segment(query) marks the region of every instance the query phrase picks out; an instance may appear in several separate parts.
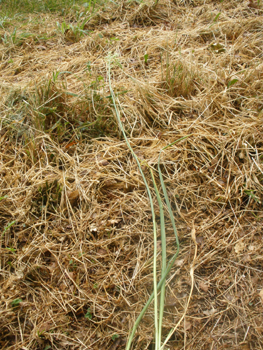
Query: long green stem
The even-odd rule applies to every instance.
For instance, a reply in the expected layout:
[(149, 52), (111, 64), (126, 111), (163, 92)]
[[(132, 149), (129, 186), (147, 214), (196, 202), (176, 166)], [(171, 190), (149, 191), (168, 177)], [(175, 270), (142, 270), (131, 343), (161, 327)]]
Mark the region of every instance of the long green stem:
[(154, 236), (154, 259), (153, 268), (154, 290), (154, 297), (155, 301), (154, 305), (155, 311), (155, 339), (158, 340), (156, 343), (158, 344), (159, 342), (158, 314), (157, 282), (157, 265), (156, 267), (157, 261), (157, 236), (156, 223), (154, 207), (153, 201), (150, 189), (144, 174), (141, 167), (140, 163), (129, 142), (122, 124), (119, 111), (117, 108), (115, 100), (115, 96), (111, 86), (110, 67), (110, 62), (108, 66), (109, 68), (108, 74), (109, 78), (109, 87), (114, 107), (118, 122), (120, 128), (127, 145), (131, 152), (137, 164), (145, 185), (147, 190), (148, 195), (150, 202), (152, 217)]
[[(164, 276), (166, 267), (166, 242), (165, 225), (164, 212), (163, 205), (158, 188), (155, 181), (154, 175), (152, 170), (150, 169), (151, 174), (157, 199), (159, 205), (160, 213), (161, 238), (162, 250), (162, 270), (161, 277)], [(159, 337), (158, 350), (161, 346), (162, 326), (162, 322), (164, 310), (165, 296), (165, 282), (161, 287), (160, 299), (159, 308)]]
[[(165, 285), (166, 278), (170, 271), (179, 253), (180, 247), (179, 240), (175, 223), (171, 207), (167, 193), (163, 178), (160, 167), (161, 152), (167, 148), (172, 146), (174, 144), (192, 135), (188, 135), (184, 137), (183, 137), (164, 147), (161, 151), (159, 155), (158, 162), (158, 171), (162, 189), (163, 189), (165, 200), (166, 203), (168, 208), (170, 219), (172, 223), (173, 228), (176, 240), (176, 252), (169, 262), (162, 277), (157, 286), (157, 290), (158, 292), (161, 288), (164, 283)], [(152, 301), (154, 297), (154, 293), (152, 293), (148, 300), (137, 319), (132, 329), (126, 346), (126, 350), (130, 350), (131, 345), (136, 331), (140, 322)]]
[[(176, 226), (168, 196), (163, 178), (160, 167), (161, 152), (176, 143), (192, 135), (190, 135), (183, 137), (164, 147), (159, 154), (158, 163), (158, 171), (162, 189), (172, 224), (176, 240), (176, 252), (166, 267), (166, 249), (165, 226), (163, 207), (161, 199), (152, 171), (151, 172), (152, 177), (156, 194), (160, 209), (161, 232), (162, 248), (162, 270), (161, 279), (157, 285), (157, 270), (156, 266), (157, 258), (157, 233), (155, 215), (151, 192), (141, 167), (140, 163), (129, 142), (122, 124), (119, 111), (116, 105), (114, 92), (111, 87), (110, 66), (109, 62), (109, 85), (110, 91), (119, 126), (122, 132), (127, 145), (136, 161), (146, 187), (150, 202), (152, 214), (154, 237), (154, 291), (149, 298), (137, 319), (132, 329), (126, 346), (126, 350), (130, 350), (134, 335), (140, 322), (152, 301), (155, 298), (155, 348), (158, 349), (161, 347), (161, 336), (163, 312), (164, 307), (165, 289), (165, 284), (166, 278), (170, 271), (179, 253), (180, 246)], [(158, 305), (157, 294), (161, 289), (160, 306), (160, 312), (159, 329), (158, 326)]]
[(188, 135), (177, 140), (166, 146), (160, 151), (158, 159), (158, 172), (161, 184), (161, 185), (165, 199), (166, 204), (168, 209), (169, 214), (172, 225), (176, 240), (177, 249), (178, 251), (180, 247), (178, 235), (177, 231), (173, 214), (170, 202), (168, 196), (166, 188), (160, 166), (161, 155), (162, 151), (168, 148), (184, 139), (188, 138), (191, 135)]
[[(148, 308), (152, 301), (154, 297), (154, 293), (152, 293), (148, 300), (137, 319), (132, 329), (128, 342), (126, 346), (126, 350), (129, 350), (131, 346), (133, 338), (140, 322)], [(161, 288), (164, 283), (165, 283), (167, 275), (168, 275), (171, 270), (176, 259), (179, 253), (179, 249), (177, 246), (177, 250), (175, 254), (171, 259), (168, 264), (166, 268), (164, 276), (162, 277), (157, 286), (157, 291), (160, 291)]]

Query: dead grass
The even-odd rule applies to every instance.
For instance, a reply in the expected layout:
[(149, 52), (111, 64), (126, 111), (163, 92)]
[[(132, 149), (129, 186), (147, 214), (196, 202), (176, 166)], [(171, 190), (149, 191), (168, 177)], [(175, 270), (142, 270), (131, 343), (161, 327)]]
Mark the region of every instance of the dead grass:
[[(194, 268), (194, 288), (186, 314), (169, 343), (168, 349), (263, 349), (262, 316), (263, 286), (262, 282), (263, 90), (263, 6), (261, 1), (176, 1), (162, 0), (157, 5), (124, 1), (99, 8), (83, 27), (87, 34), (78, 36), (69, 28), (64, 34), (58, 28), (56, 22), (79, 26), (75, 11), (65, 15), (41, 13), (30, 14), (27, 21), (7, 21), (0, 30), (1, 41), (0, 170), (0, 222), (1, 244), (0, 277), (1, 298), (0, 319), (0, 349), (16, 350), (79, 349), (124, 349), (129, 331), (152, 291), (152, 267), (153, 243), (150, 206), (138, 168), (119, 132), (109, 91), (106, 67), (108, 53), (115, 55), (115, 62), (112, 68), (112, 81), (119, 103), (125, 129), (137, 156), (156, 170), (160, 148), (185, 135), (192, 135), (164, 152), (162, 168), (180, 236), (181, 253), (169, 276), (163, 325), (165, 334), (173, 328), (185, 311), (191, 287), (190, 268)], [(154, 309), (149, 309), (136, 334), (133, 349), (153, 349)], [(168, 259), (175, 252), (175, 243), (172, 228), (168, 227)], [(193, 226), (196, 232), (197, 255), (193, 265), (195, 245), (190, 235)]]

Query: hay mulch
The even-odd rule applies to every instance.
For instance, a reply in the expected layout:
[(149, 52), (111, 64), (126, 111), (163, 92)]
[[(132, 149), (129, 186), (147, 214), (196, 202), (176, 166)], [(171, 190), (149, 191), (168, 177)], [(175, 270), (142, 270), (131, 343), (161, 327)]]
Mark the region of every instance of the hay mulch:
[[(263, 9), (261, 1), (162, 1), (157, 4), (125, 1), (100, 8), (84, 26), (90, 34), (79, 37), (71, 30), (59, 32), (55, 22), (75, 23), (74, 12), (63, 18), (55, 14), (31, 14), (27, 22), (11, 23), (0, 29), (1, 76), (0, 137), (0, 224), (1, 242), (0, 275), (1, 300), (0, 315), (0, 348), (9, 350), (66, 349), (124, 349), (128, 334), (152, 291), (153, 240), (150, 205), (138, 168), (127, 147), (118, 128), (109, 91), (107, 69), (108, 55), (112, 56), (111, 78), (127, 135), (139, 159), (156, 170), (159, 152), (162, 147), (184, 136), (189, 136), (164, 152), (161, 164), (180, 237), (181, 249), (179, 257), (168, 278), (163, 333), (167, 335), (185, 313), (168, 345), (168, 349), (234, 349), (243, 350), (262, 349), (263, 299), (262, 263), (263, 137)], [(154, 332), (153, 305), (139, 326), (132, 349), (153, 349)], [(167, 220), (168, 257), (175, 253), (175, 240), (171, 226)], [(194, 268), (194, 288), (191, 292), (190, 268)], [(19, 26), (15, 39), (10, 36), (13, 26)], [(143, 166), (150, 182), (148, 167)], [(196, 240), (192, 239), (194, 229)]]

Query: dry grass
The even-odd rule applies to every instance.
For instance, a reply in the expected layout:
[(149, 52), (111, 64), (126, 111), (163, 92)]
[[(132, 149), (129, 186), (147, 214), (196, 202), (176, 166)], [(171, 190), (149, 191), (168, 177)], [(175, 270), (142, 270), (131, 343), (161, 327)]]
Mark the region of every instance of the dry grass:
[[(212, 349), (262, 349), (263, 295), (262, 269), (263, 101), (263, 1), (179, 1), (161, 0), (156, 6), (151, 2), (140, 4), (127, 0), (102, 6), (83, 26), (84, 34), (77, 30), (75, 11), (68, 12), (63, 18), (60, 14), (37, 13), (28, 15), (27, 20), (7, 20), (0, 29), (1, 76), (0, 135), (0, 222), (1, 244), (0, 277), (1, 298), (0, 319), (0, 348), (9, 350), (86, 349), (124, 349), (129, 331), (152, 291), (152, 270), (153, 242), (150, 206), (138, 168), (119, 132), (109, 92), (107, 73), (107, 57), (109, 53), (116, 55), (112, 70), (112, 81), (127, 134), (138, 157), (156, 170), (160, 148), (185, 135), (192, 135), (164, 152), (162, 168), (180, 236), (181, 253), (169, 277), (163, 326), (165, 335), (186, 314), (168, 345), (168, 349)], [(152, 349), (154, 322), (152, 305), (137, 331), (133, 348), (139, 350)], [(168, 238), (167, 254), (171, 257), (175, 250), (175, 241), (171, 227), (167, 226)], [(194, 268), (194, 288), (187, 311), (186, 307), (191, 287), (190, 267)], [(195, 246), (190, 233), (194, 226), (196, 234), (197, 255), (193, 265)], [(64, 31), (56, 24), (64, 22), (73, 24)]]

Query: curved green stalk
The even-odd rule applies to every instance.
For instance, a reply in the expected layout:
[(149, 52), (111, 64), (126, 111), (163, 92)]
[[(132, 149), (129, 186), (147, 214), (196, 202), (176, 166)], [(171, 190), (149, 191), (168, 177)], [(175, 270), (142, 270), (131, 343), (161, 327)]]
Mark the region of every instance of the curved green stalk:
[[(138, 166), (147, 190), (151, 206), (153, 226), (154, 236), (154, 291), (149, 298), (137, 319), (132, 329), (126, 346), (126, 350), (130, 350), (134, 335), (140, 322), (152, 301), (155, 297), (155, 345), (156, 349), (160, 348), (161, 342), (161, 334), (163, 313), (165, 292), (165, 284), (166, 278), (170, 271), (179, 253), (180, 246), (176, 226), (168, 196), (161, 171), (160, 166), (161, 152), (176, 143), (192, 135), (190, 135), (183, 137), (164, 147), (160, 152), (158, 159), (158, 171), (162, 189), (175, 235), (177, 248), (175, 253), (166, 266), (166, 249), (165, 226), (163, 209), (163, 205), (161, 199), (158, 189), (156, 185), (152, 171), (151, 173), (158, 202), (160, 208), (161, 230), (162, 248), (163, 252), (162, 257), (162, 274), (159, 282), (157, 285), (157, 273), (156, 269), (157, 253), (157, 235), (155, 215), (151, 192), (141, 167), (140, 163), (129, 142), (125, 133), (120, 117), (119, 111), (116, 105), (114, 93), (111, 87), (110, 70), (110, 62), (109, 65), (109, 85), (110, 91), (119, 126), (123, 134), (125, 140)], [(158, 307), (157, 294), (161, 289), (160, 312), (160, 318), (159, 329), (158, 326)]]
[[(157, 293), (161, 288), (164, 283), (165, 285), (166, 278), (169, 273), (170, 272), (179, 253), (180, 247), (178, 235), (173, 215), (171, 207), (166, 189), (161, 171), (160, 166), (161, 152), (167, 148), (180, 141), (192, 135), (188, 135), (188, 136), (183, 137), (164, 147), (161, 151), (159, 155), (158, 162), (158, 171), (160, 179), (162, 189), (164, 193), (165, 201), (167, 205), (170, 218), (173, 228), (176, 240), (176, 252), (172, 258), (170, 260), (157, 286)], [(154, 297), (154, 293), (152, 293), (148, 300), (137, 319), (133, 327), (129, 337), (128, 342), (126, 346), (126, 350), (130, 350), (131, 345), (136, 331), (140, 322), (152, 301)]]
[(161, 155), (162, 151), (170, 147), (176, 143), (180, 142), (182, 140), (187, 138), (192, 135), (188, 135), (177, 140), (166, 146), (160, 151), (158, 159), (158, 172), (165, 200), (168, 210), (170, 218), (173, 228), (176, 240), (177, 250), (181, 249), (180, 248), (179, 240), (174, 218), (167, 192), (160, 166)]
[[(150, 169), (151, 174), (157, 199), (159, 205), (160, 213), (161, 238), (162, 252), (162, 268), (161, 277), (165, 275), (166, 265), (166, 242), (165, 225), (164, 212), (163, 205), (158, 188), (155, 181), (154, 175), (152, 170)], [(159, 310), (159, 337), (158, 350), (161, 346), (162, 324), (164, 310), (165, 298), (165, 282), (161, 287), (160, 299)]]
[[(137, 319), (132, 329), (128, 342), (126, 346), (126, 350), (129, 350), (131, 346), (133, 338), (140, 322), (148, 308), (152, 301), (154, 297), (154, 293), (152, 293), (148, 300)], [(159, 282), (157, 286), (157, 291), (160, 291), (161, 288), (164, 283), (165, 283), (167, 275), (168, 275), (179, 253), (179, 250), (177, 246), (177, 250), (175, 254), (170, 260), (166, 268), (165, 273)]]
[(111, 86), (110, 67), (110, 63), (108, 64), (109, 70), (108, 74), (109, 78), (109, 88), (117, 118), (119, 126), (121, 130), (126, 143), (132, 154), (137, 164), (145, 185), (147, 190), (148, 195), (150, 202), (152, 217), (154, 237), (154, 256), (153, 271), (154, 287), (154, 291), (153, 295), (155, 300), (154, 306), (155, 312), (155, 334), (156, 344), (158, 344), (159, 340), (158, 313), (157, 280), (157, 234), (154, 207), (153, 201), (150, 189), (144, 174), (141, 167), (140, 163), (129, 142), (122, 124), (119, 111), (117, 108), (115, 100), (115, 96)]
[[(158, 292), (161, 288), (164, 283), (165, 285), (166, 278), (170, 271), (179, 253), (180, 247), (178, 235), (171, 207), (166, 189), (160, 167), (161, 152), (167, 148), (170, 147), (176, 143), (192, 135), (188, 135), (188, 136), (183, 137), (164, 147), (160, 152), (158, 160), (158, 171), (162, 189), (164, 193), (165, 201), (167, 205), (170, 218), (173, 228), (176, 240), (176, 252), (172, 258), (170, 260), (157, 286), (157, 290)], [(128, 342), (126, 346), (126, 350), (130, 350), (131, 344), (136, 331), (139, 324), (144, 315), (152, 301), (154, 297), (154, 293), (152, 293), (148, 300), (137, 319), (132, 329)]]

